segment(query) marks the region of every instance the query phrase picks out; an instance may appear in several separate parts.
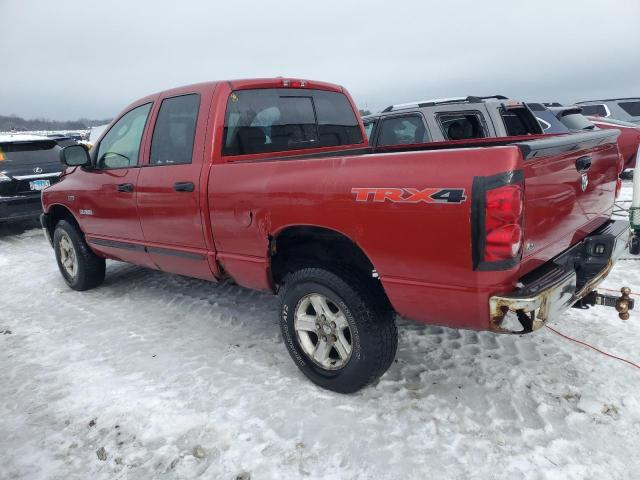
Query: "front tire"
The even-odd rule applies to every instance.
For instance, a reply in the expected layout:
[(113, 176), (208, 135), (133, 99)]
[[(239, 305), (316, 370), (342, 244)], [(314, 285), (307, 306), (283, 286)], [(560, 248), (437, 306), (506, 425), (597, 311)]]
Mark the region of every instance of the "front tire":
[(67, 285), (74, 290), (82, 291), (97, 287), (104, 282), (105, 275), (105, 260), (97, 256), (89, 247), (85, 241), (83, 236), (75, 226), (66, 220), (61, 220), (56, 226), (53, 238), (54, 249), (59, 269)]
[(393, 362), (397, 347), (397, 331), (393, 311), (370, 290), (360, 278), (344, 273), (338, 274), (319, 268), (304, 268), (286, 276), (280, 291), (281, 305), (280, 327), (285, 344), (292, 358), (300, 370), (312, 381), (321, 387), (341, 393), (353, 393), (381, 377)]

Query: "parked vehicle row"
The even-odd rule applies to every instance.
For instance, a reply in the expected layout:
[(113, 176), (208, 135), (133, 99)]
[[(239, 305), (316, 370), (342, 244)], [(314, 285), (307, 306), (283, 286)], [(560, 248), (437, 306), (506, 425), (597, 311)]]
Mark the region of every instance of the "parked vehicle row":
[(583, 114), (589, 116), (595, 116), (605, 118), (609, 118), (636, 123), (640, 123), (640, 97), (633, 97), (629, 98), (619, 98), (600, 100), (580, 101), (575, 103), (583, 108)]
[[(119, 260), (154, 269), (214, 281), (231, 278), (244, 287), (277, 293), (281, 299), (280, 324), (283, 340), (295, 364), (313, 382), (338, 392), (353, 392), (379, 378), (393, 362), (397, 344), (396, 313), (420, 322), (504, 333), (530, 333), (578, 302), (583, 306), (613, 301), (594, 292), (628, 245), (629, 222), (611, 219), (623, 165), (616, 141), (618, 130), (597, 130), (546, 136), (527, 105), (501, 98), (436, 101), (392, 107), (372, 120), (371, 144), (350, 95), (339, 85), (304, 80), (276, 78), (214, 82), (182, 87), (147, 96), (124, 108), (90, 150), (76, 144), (60, 151), (66, 167), (58, 183), (43, 190), (41, 223), (52, 245), (63, 280), (75, 291), (98, 287), (105, 279), (105, 259)], [(615, 300), (622, 316), (633, 306), (628, 297)]]
[(381, 146), (416, 144), (431, 142), (465, 140), (484, 138), (542, 134), (543, 130), (525, 103), (507, 99), (501, 95), (486, 97), (469, 96), (457, 98), (428, 100), (389, 106), (379, 114), (364, 116), (363, 121), (370, 145)]

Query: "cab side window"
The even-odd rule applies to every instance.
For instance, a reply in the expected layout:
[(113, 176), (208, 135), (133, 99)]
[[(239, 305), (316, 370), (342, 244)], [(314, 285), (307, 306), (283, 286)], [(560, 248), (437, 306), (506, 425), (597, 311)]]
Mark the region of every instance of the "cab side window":
[(506, 132), (508, 136), (518, 136), (544, 133), (540, 125), (531, 112), (527, 108), (521, 107), (516, 108), (500, 108), (500, 114), (504, 123)]
[(460, 140), (467, 139), (484, 138), (488, 136), (484, 123), (479, 112), (451, 112), (438, 114), (436, 118), (440, 126), (443, 136), (447, 140)]
[(195, 133), (200, 101), (200, 96), (196, 94), (190, 94), (164, 99), (162, 102), (155, 125), (151, 144), (150, 165), (188, 164), (192, 162), (192, 156)]
[(422, 143), (430, 141), (426, 128), (422, 119), (419, 115), (407, 115), (388, 118), (384, 119), (381, 127), (378, 144), (382, 146), (389, 145), (401, 145)]
[(101, 169), (130, 168), (137, 165), (142, 135), (144, 130), (150, 109), (152, 104), (148, 103), (135, 108), (123, 115), (112, 127), (100, 142), (96, 158), (96, 168)]

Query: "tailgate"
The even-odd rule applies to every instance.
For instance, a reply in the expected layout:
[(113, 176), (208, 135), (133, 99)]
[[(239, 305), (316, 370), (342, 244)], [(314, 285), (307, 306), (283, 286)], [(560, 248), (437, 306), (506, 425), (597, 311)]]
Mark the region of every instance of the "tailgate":
[(620, 167), (619, 153), (616, 142), (619, 130), (600, 130), (591, 132), (571, 134), (518, 143), (524, 159), (525, 191), (525, 211), (524, 250), (520, 274), (525, 274), (559, 254), (598, 228), (611, 217)]

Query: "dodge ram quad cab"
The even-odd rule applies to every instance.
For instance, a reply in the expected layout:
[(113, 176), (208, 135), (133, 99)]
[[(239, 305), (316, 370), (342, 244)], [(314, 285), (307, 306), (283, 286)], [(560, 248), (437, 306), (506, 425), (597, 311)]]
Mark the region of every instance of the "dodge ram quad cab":
[(370, 146), (382, 146), (414, 144), (429, 142), (464, 140), (492, 137), (502, 137), (541, 134), (543, 130), (534, 115), (525, 103), (508, 99), (502, 95), (480, 97), (473, 96), (428, 100), (388, 106), (381, 113), (365, 116), (363, 120)]
[(629, 239), (629, 222), (611, 219), (622, 163), (616, 144), (617, 131), (606, 131), (433, 143), (412, 146), (370, 147), (353, 101), (341, 86), (306, 80), (277, 78), (212, 82), (178, 88), (141, 98), (118, 115), (89, 153), (81, 144), (60, 151), (66, 168), (59, 182), (44, 190), (41, 223), (52, 244), (62, 277), (73, 290), (86, 290), (100, 285), (105, 277), (105, 258), (216, 282), (228, 278), (244, 287), (277, 293), (281, 299), (280, 326), (284, 343), (297, 367), (316, 384), (340, 392), (353, 392), (379, 378), (393, 362), (397, 344), (395, 313), (418, 321), (456, 328), (525, 333), (533, 331), (578, 302), (583, 305), (616, 301), (620, 314), (627, 315), (631, 300), (606, 298), (593, 292), (625, 249)]

